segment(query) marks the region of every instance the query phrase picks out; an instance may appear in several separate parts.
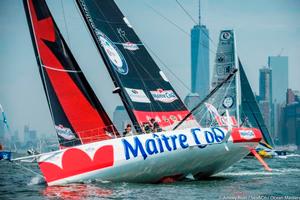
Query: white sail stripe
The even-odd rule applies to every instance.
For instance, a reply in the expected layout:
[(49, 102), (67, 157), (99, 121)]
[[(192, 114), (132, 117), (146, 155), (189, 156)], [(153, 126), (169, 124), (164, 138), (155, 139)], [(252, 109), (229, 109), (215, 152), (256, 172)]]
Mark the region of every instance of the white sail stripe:
[(50, 69), (56, 71), (64, 72), (77, 73), (82, 73), (82, 71), (71, 70), (59, 69), (51, 67), (45, 65), (41, 65), (45, 68)]
[[(114, 44), (121, 45), (125, 44), (127, 42), (122, 43), (118, 42), (113, 42)], [(138, 46), (144, 46), (144, 44), (142, 43), (132, 43)]]

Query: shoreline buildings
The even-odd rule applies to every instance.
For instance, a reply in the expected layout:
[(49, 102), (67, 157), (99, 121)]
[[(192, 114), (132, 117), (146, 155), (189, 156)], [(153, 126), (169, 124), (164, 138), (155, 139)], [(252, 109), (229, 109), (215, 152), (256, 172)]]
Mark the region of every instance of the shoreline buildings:
[(285, 105), (280, 107), (280, 112), (281, 114), (279, 122), (279, 132), (278, 139), (277, 143), (280, 145), (297, 145), (298, 149), (300, 149), (300, 92), (291, 89), (287, 89), (286, 94), (286, 103)]
[[(286, 131), (290, 126), (287, 125), (287, 118), (290, 118), (289, 121), (297, 119), (297, 114), (295, 114), (294, 107), (290, 105), (291, 103), (292, 90), (288, 90), (288, 57), (279, 55), (277, 56), (268, 56), (268, 66), (264, 67), (259, 70), (259, 93), (258, 102), (266, 124), (272, 137), (277, 145), (288, 144), (287, 140), (288, 134)], [(290, 124), (294, 127), (296, 121)], [(286, 98), (286, 92), (288, 93)]]

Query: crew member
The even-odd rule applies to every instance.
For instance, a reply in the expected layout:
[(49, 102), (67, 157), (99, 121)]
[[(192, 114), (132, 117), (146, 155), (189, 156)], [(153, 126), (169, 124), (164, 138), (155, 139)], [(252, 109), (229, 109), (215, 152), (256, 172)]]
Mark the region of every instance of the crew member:
[(161, 126), (160, 128), (158, 121), (157, 123), (153, 117), (150, 121), (152, 130), (152, 132), (161, 132), (162, 130)]
[(129, 136), (133, 135), (132, 128), (131, 124), (127, 124), (127, 125), (123, 133), (124, 138), (125, 136)]

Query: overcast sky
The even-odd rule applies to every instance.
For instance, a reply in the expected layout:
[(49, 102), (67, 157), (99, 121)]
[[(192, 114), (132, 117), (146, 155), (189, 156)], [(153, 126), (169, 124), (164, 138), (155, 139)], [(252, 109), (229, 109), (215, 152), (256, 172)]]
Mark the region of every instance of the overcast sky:
[[(300, 65), (299, 61), (300, 55), (300, 4), (300, 0), (253, 0), (249, 1), (227, 0), (202, 0), (202, 23), (206, 25), (210, 32), (210, 37), (213, 41), (210, 45), (210, 67), (212, 68), (219, 30), (228, 28), (234, 29), (236, 34), (238, 54), (243, 64), (253, 89), (257, 94), (258, 88), (258, 69), (267, 64), (268, 56), (276, 56), (280, 53), (289, 57), (289, 88), (300, 90)], [(26, 19), (21, 0), (0, 0), (0, 102), (6, 111), (9, 122), (13, 130), (18, 129), (21, 133), (25, 124), (29, 125), (40, 133), (54, 135), (54, 131), (39, 74)], [(194, 24), (180, 8), (175, 0), (115, 0), (120, 8), (127, 17), (142, 40), (183, 82), (190, 87), (190, 39), (188, 35)], [(100, 57), (78, 12), (73, 0), (47, 0), (50, 9), (58, 25), (74, 55), (99, 98), (111, 116), (116, 105), (121, 103), (119, 99), (110, 93), (113, 87), (109, 77), (103, 77), (106, 72)], [(182, 98), (189, 92), (161, 63), (156, 61), (171, 81)], [(198, 0), (180, 0), (181, 3), (196, 20), (198, 12)], [(174, 22), (184, 31), (181, 31), (149, 8), (149, 5)]]

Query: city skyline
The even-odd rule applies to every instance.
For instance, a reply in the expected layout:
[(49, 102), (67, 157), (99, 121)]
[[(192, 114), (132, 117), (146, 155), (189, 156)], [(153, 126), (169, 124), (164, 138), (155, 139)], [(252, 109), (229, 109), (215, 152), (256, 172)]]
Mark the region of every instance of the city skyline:
[[(258, 94), (258, 69), (267, 64), (267, 56), (278, 55), (283, 47), (283, 55), (289, 56), (290, 63), (289, 78), (289, 88), (300, 90), (300, 80), (296, 78), (299, 67), (297, 60), (300, 45), (297, 37), (300, 31), (300, 26), (297, 20), (300, 16), (300, 2), (290, 0), (284, 2), (262, 1), (245, 2), (242, 6), (231, 1), (222, 2), (216, 1), (202, 1), (203, 21), (210, 30), (212, 40), (216, 43), (220, 29), (229, 27), (234, 29), (237, 35), (238, 53), (245, 66), (245, 70), (249, 78), (252, 87)], [(23, 125), (28, 124), (43, 133), (54, 132), (47, 104), (38, 73), (26, 20), (21, 1), (3, 1), (0, 3), (1, 15), (0, 24), (3, 29), (1, 33), (1, 71), (0, 100), (7, 113), (9, 121), (13, 129), (22, 130)], [(147, 6), (149, 4), (157, 10), (161, 12), (188, 33), (194, 25), (173, 1), (162, 1), (158, 2), (152, 1), (124, 1), (118, 0), (118, 5), (131, 22), (139, 35), (146, 45), (166, 63), (173, 73), (180, 77), (188, 86), (190, 82), (190, 37), (167, 22)], [(121, 105), (120, 101), (114, 99), (115, 105), (111, 105), (111, 99), (116, 98), (111, 94), (112, 84), (108, 76), (99, 82), (99, 74), (107, 73), (99, 67), (99, 56), (88, 36), (87, 32), (83, 29), (84, 25), (72, 1), (64, 1), (65, 22), (60, 1), (48, 2), (51, 10), (60, 28), (79, 63), (84, 66), (87, 77), (96, 90), (102, 90), (100, 82), (108, 83), (107, 96), (100, 97), (111, 116), (116, 104)], [(153, 56), (174, 85), (179, 94), (183, 99), (188, 92), (170, 72)], [(197, 1), (191, 1), (183, 4), (193, 17), (197, 17)], [(211, 44), (210, 57), (210, 69), (212, 69), (214, 58), (215, 44)], [(271, 5), (266, 9), (267, 4)], [(100, 66), (104, 65), (100, 62)]]

